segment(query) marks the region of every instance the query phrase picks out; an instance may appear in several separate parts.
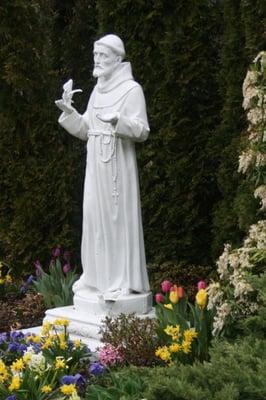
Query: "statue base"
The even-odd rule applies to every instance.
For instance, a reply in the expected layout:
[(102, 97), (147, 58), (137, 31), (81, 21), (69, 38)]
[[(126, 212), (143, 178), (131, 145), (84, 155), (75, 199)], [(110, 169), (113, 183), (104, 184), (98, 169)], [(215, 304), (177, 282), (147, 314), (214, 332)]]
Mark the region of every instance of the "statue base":
[(107, 317), (115, 317), (122, 313), (125, 314), (135, 313), (138, 318), (155, 318), (155, 313), (152, 307), (152, 295), (150, 291), (149, 293), (132, 294), (120, 296), (115, 300), (106, 300), (98, 296), (93, 296), (86, 298), (79, 294), (74, 296), (74, 305), (56, 308), (47, 310), (44, 320), (52, 322), (56, 319), (61, 318), (68, 319), (70, 322), (68, 327), (68, 331), (71, 335), (71, 339), (81, 339), (84, 343), (88, 344), (92, 351), (98, 347), (102, 346), (100, 334), (100, 330), (104, 323), (104, 319)]

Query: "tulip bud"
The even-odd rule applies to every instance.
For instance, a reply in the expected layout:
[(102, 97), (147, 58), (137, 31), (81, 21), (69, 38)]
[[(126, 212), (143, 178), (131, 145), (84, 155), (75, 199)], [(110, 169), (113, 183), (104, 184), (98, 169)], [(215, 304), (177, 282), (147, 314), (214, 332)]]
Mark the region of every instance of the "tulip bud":
[(197, 305), (201, 308), (205, 308), (205, 307), (207, 303), (208, 295), (206, 290), (204, 289), (200, 289), (197, 294), (196, 297), (196, 301)]
[(178, 286), (177, 288), (177, 292), (179, 299), (181, 299), (185, 297), (185, 292), (183, 287), (182, 286)]
[(63, 267), (63, 271), (66, 275), (71, 269), (71, 268), (70, 264), (65, 264)]
[(205, 281), (202, 280), (198, 282), (197, 286), (198, 290), (205, 289), (206, 289), (207, 286)]
[(174, 304), (177, 304), (179, 300), (178, 294), (177, 291), (173, 290), (174, 291), (170, 291), (170, 293), (169, 297), (170, 301)]
[(161, 285), (162, 291), (165, 293), (169, 292), (171, 287), (171, 282), (167, 280), (166, 280), (162, 282)]
[(156, 303), (163, 303), (164, 301), (164, 297), (161, 293), (157, 293), (155, 296), (155, 299)]

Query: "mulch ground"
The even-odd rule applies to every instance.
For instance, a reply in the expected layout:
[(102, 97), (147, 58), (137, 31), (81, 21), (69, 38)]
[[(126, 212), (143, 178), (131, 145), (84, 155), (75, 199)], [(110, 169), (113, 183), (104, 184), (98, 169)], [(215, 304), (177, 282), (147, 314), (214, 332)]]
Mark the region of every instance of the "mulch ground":
[(44, 317), (45, 313), (45, 307), (41, 295), (34, 293), (27, 293), (23, 298), (19, 298), (13, 295), (9, 295), (9, 296), (0, 300), (0, 332), (7, 332), (13, 330), (32, 327), (42, 325), (42, 321)]

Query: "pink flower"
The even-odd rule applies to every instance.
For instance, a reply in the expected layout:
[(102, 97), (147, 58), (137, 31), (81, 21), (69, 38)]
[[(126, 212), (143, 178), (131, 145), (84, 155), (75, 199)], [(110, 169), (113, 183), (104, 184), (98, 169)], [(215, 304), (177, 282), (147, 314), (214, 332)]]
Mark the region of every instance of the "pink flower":
[(63, 267), (63, 271), (66, 275), (71, 269), (70, 263), (69, 265), (68, 263), (64, 265)]
[(121, 364), (124, 360), (124, 358), (122, 354), (121, 347), (116, 347), (110, 344), (105, 344), (99, 351), (99, 359), (100, 363), (106, 367), (113, 366), (119, 364)]
[(157, 293), (156, 295), (155, 293), (155, 299), (156, 303), (164, 303), (164, 297), (161, 293)]
[(56, 258), (60, 256), (61, 251), (60, 247), (57, 247), (53, 249), (52, 252), (52, 256)]
[(36, 276), (41, 276), (43, 272), (43, 270), (41, 264), (39, 260), (36, 260), (34, 263), (36, 269), (35, 273), (36, 271)]
[(206, 289), (207, 286), (205, 281), (202, 280), (198, 282), (197, 286), (198, 290), (205, 289)]
[(166, 293), (170, 291), (172, 285), (170, 281), (166, 280), (161, 283), (161, 287), (163, 292)]

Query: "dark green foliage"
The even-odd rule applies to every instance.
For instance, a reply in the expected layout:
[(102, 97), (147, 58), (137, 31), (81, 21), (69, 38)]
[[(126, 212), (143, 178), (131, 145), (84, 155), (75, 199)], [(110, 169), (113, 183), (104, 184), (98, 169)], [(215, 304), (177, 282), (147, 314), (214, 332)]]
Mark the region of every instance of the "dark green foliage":
[(194, 301), (195, 295), (197, 291), (197, 283), (202, 280), (205, 280), (208, 284), (211, 279), (216, 279), (216, 272), (214, 271), (212, 266), (191, 265), (181, 262), (177, 264), (173, 262), (166, 262), (162, 264), (152, 264), (148, 265), (148, 272), (150, 281), (151, 289), (155, 293), (161, 291), (161, 284), (163, 280), (168, 280), (174, 284), (178, 286), (183, 286), (183, 287), (191, 300)]
[[(2, 45), (0, 50), (1, 88), (0, 115), (0, 150), (2, 154), (2, 160), (0, 168), (0, 258), (5, 257), (18, 271), (22, 264), (29, 269), (32, 262), (37, 257), (44, 261), (51, 247), (62, 244), (71, 249), (75, 249), (78, 255), (81, 227), (82, 189), (85, 147), (61, 130), (57, 123), (58, 112), (53, 101), (60, 96), (61, 89), (59, 67), (64, 78), (73, 71), (65, 65), (65, 58), (71, 61), (70, 53), (74, 48), (74, 43), (81, 40), (79, 29), (83, 29), (83, 46), (80, 51), (86, 54), (85, 47), (88, 42), (84, 29), (88, 25), (74, 23), (75, 18), (85, 17), (85, 1), (81, 10), (79, 3), (73, 13), (73, 23), (76, 28), (74, 33), (72, 23), (64, 17), (67, 12), (51, 1), (36, 0), (28, 4), (22, 1), (10, 2), (6, 1), (1, 6)], [(60, 16), (62, 20), (59, 33), (57, 29)], [(90, 39), (92, 29), (90, 25), (87, 30)], [(63, 27), (67, 24), (67, 29), (62, 33)], [(88, 6), (88, 15), (92, 13)]]
[[(265, 272), (259, 276), (254, 276), (250, 277), (250, 282), (254, 288), (258, 293), (258, 299), (259, 309), (257, 314), (246, 319), (239, 325), (244, 331), (244, 335), (252, 335), (258, 338), (264, 338), (265, 340), (266, 334), (266, 272)], [(265, 270), (265, 264), (264, 266), (264, 272)]]
[[(127, 388), (134, 388), (139, 391), (132, 396), (132, 399), (163, 400), (204, 400), (208, 399), (221, 400), (265, 400), (266, 396), (265, 382), (266, 376), (266, 350), (265, 341), (249, 337), (239, 342), (231, 344), (225, 341), (221, 341), (216, 343), (211, 351), (211, 360), (202, 364), (196, 363), (193, 365), (184, 365), (169, 367), (158, 367), (151, 369), (138, 368), (138, 375), (135, 369), (129, 368), (112, 375), (112, 380), (108, 382), (108, 386), (97, 387), (99, 393), (103, 393), (103, 397), (98, 397), (102, 399), (119, 399), (118, 394), (123, 395), (125, 399), (129, 399), (129, 392)], [(97, 397), (88, 397), (85, 399), (96, 399)], [(118, 387), (122, 389), (120, 393), (117, 389)], [(117, 396), (111, 397), (113, 393)]]
[(255, 222), (258, 217), (256, 213), (257, 203), (254, 199), (252, 187), (245, 179), (238, 174), (238, 157), (241, 147), (241, 134), (245, 141), (246, 119), (242, 106), (242, 84), (249, 65), (259, 51), (265, 49), (266, 41), (265, 33), (266, 15), (266, 7), (265, 2), (245, 0), (234, 1), (226, 0), (221, 3), (221, 10), (223, 14), (224, 27), (221, 38), (220, 70), (218, 76), (220, 94), (223, 100), (223, 106), (221, 110), (221, 121), (214, 135), (217, 148), (217, 159), (218, 163), (217, 180), (222, 197), (214, 207), (213, 228), (213, 254), (215, 258), (222, 252), (223, 243), (230, 241), (237, 245), (239, 245), (250, 224)]
[(94, 384), (88, 385), (86, 391), (85, 400), (140, 400), (140, 395), (144, 390), (146, 385), (144, 381), (138, 372), (138, 369), (131, 367), (129, 373), (128, 369), (123, 371), (113, 372), (106, 377), (102, 380), (101, 384)]
[(151, 130), (149, 141), (137, 146), (140, 176), (147, 261), (162, 264), (165, 260), (184, 261), (195, 264), (207, 264), (221, 252), (223, 242), (230, 240), (238, 244), (250, 223), (256, 219), (251, 187), (237, 174), (237, 162), (241, 134), (245, 129), (245, 117), (241, 108), (242, 99), (241, 86), (249, 63), (259, 50), (265, 47), (265, 2), (246, 0), (216, 2), (211, 0), (170, 2), (166, 0), (125, 0), (118, 2), (103, 0), (71, 0), (64, 2), (53, 0), (11, 1), (3, 0), (0, 6), (1, 29), (0, 70), (0, 258), (6, 259), (19, 272), (22, 266), (29, 270), (34, 259), (39, 258), (44, 262), (50, 248), (60, 244), (79, 254), (81, 230), (82, 196), (86, 150), (84, 144), (59, 128), (57, 122), (58, 111), (54, 105), (54, 99), (59, 98), (63, 82), (72, 76), (75, 87), (81, 87), (85, 93), (75, 96), (75, 105), (80, 112), (84, 111), (94, 82), (91, 77), (92, 63), (92, 45), (97, 33), (116, 32), (125, 40), (128, 60), (132, 62), (134, 76), (144, 87)]
[(103, 343), (107, 343), (120, 348), (126, 363), (138, 366), (150, 366), (156, 364), (155, 351), (158, 341), (156, 331), (156, 322), (154, 319), (146, 318), (140, 318), (133, 314), (128, 315), (122, 314), (116, 317), (106, 317), (103, 328), (101, 330), (101, 339)]

